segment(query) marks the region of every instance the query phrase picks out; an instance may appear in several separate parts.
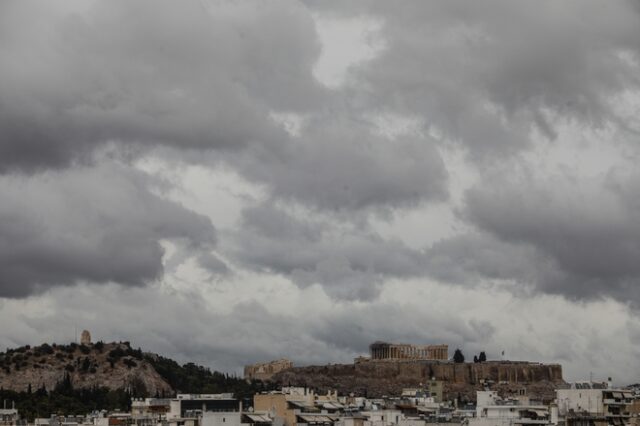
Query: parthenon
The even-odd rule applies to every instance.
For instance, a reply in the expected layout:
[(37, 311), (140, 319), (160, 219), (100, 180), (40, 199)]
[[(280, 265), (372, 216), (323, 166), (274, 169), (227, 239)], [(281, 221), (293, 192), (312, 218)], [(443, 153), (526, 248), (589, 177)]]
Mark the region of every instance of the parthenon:
[(448, 345), (422, 345), (400, 344), (393, 344), (379, 341), (370, 345), (370, 355), (372, 360), (393, 360), (397, 359), (418, 360), (448, 360)]

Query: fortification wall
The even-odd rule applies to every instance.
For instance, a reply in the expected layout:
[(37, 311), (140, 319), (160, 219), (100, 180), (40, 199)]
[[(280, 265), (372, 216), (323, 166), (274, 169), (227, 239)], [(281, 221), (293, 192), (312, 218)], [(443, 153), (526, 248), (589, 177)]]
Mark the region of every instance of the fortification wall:
[(445, 397), (458, 396), (467, 400), (475, 400), (475, 390), (483, 390), (485, 380), (494, 382), (494, 388), (508, 391), (526, 387), (530, 396), (546, 399), (552, 396), (556, 385), (564, 383), (561, 366), (557, 364), (543, 364), (523, 362), (494, 362), (457, 364), (448, 362), (414, 360), (408, 361), (373, 361), (352, 364), (341, 364), (321, 366), (295, 367), (274, 375), (272, 379), (282, 385), (305, 386), (316, 388), (322, 392), (333, 389), (345, 394), (353, 393), (373, 397), (396, 394), (406, 387), (414, 387), (425, 383), (433, 378), (445, 382)]

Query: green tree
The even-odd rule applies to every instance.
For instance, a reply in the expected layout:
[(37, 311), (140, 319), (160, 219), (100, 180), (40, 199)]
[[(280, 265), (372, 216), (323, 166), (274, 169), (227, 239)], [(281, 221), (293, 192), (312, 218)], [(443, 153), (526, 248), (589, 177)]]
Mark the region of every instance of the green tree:
[(486, 355), (484, 351), (483, 351), (481, 352), (480, 352), (478, 360), (480, 361), (478, 362), (485, 362), (487, 359)]

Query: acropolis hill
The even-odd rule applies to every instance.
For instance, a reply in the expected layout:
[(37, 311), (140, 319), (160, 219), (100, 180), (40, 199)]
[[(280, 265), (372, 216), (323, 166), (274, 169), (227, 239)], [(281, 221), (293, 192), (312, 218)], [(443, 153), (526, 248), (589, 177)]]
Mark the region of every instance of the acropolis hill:
[(514, 390), (525, 387), (529, 396), (543, 398), (552, 397), (556, 385), (564, 383), (561, 366), (557, 364), (544, 364), (525, 362), (501, 361), (491, 361), (480, 363), (456, 363), (445, 361), (413, 360), (381, 361), (373, 360), (351, 364), (335, 364), (320, 366), (294, 367), (275, 374), (271, 380), (282, 385), (309, 386), (323, 392), (332, 389), (344, 394), (355, 393), (375, 397), (400, 393), (403, 388), (416, 387), (433, 379), (443, 381), (445, 394), (449, 396), (458, 394), (462, 397), (470, 400), (475, 399), (475, 390), (483, 390), (483, 381), (493, 381), (495, 390)]
[(315, 388), (321, 391), (334, 390), (344, 394), (352, 393), (374, 397), (400, 393), (403, 388), (419, 386), (433, 380), (444, 382), (444, 393), (449, 397), (459, 396), (463, 399), (471, 400), (475, 399), (475, 391), (483, 389), (485, 383), (492, 382), (495, 390), (515, 391), (524, 388), (531, 397), (543, 399), (553, 397), (555, 386), (564, 383), (560, 364), (546, 364), (517, 361), (492, 361), (477, 363), (456, 363), (448, 360), (448, 349), (446, 345), (412, 345), (375, 342), (370, 346), (371, 356), (358, 358), (353, 364), (334, 364), (322, 366), (292, 367), (274, 373), (270, 380), (281, 385), (306, 386)]

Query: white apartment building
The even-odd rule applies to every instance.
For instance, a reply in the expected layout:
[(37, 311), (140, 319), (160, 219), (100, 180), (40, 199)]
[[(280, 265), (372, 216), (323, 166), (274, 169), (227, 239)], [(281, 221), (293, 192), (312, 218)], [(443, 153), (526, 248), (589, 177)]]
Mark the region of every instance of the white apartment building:
[(547, 425), (557, 423), (557, 416), (555, 412), (545, 405), (530, 405), (527, 398), (502, 398), (494, 391), (477, 391), (477, 398), (476, 417), (468, 419), (468, 426), (505, 426), (528, 425)]

